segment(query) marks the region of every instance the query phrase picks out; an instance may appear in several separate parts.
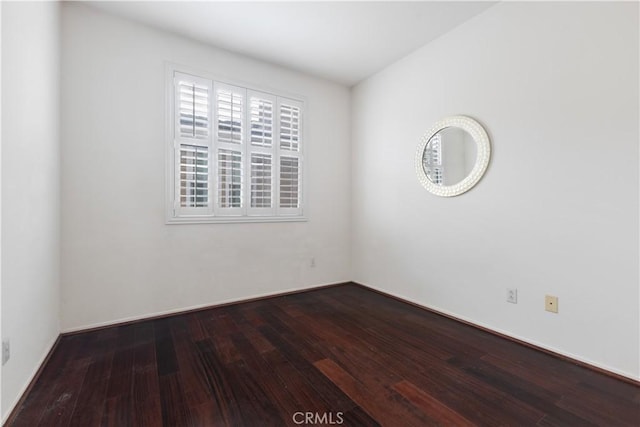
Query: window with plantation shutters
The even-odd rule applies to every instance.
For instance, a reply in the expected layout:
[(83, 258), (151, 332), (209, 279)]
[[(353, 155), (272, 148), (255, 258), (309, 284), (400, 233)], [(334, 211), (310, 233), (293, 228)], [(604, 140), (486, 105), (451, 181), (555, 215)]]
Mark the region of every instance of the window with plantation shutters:
[(168, 199), (167, 223), (269, 221), (303, 220), (303, 119), (304, 105), (301, 101), (276, 94), (235, 85), (171, 69), (169, 110), (171, 147), (168, 158)]

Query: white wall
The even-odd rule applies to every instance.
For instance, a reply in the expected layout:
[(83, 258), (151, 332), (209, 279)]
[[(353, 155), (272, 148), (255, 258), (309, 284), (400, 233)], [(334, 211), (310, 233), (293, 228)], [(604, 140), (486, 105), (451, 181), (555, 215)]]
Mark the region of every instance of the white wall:
[(11, 339), (11, 358), (2, 369), (2, 416), (4, 420), (30, 381), (58, 335), (59, 292), (60, 196), (59, 163), (59, 6), (54, 3), (4, 3), (2, 7), (2, 199), (2, 339)]
[[(352, 103), (353, 279), (360, 282), (633, 378), (640, 377), (638, 238), (638, 114), (638, 3), (558, 3), (501, 3), (354, 87)], [(473, 190), (457, 198), (438, 198), (423, 190), (414, 174), (413, 157), (421, 135), (437, 120), (452, 114), (469, 114), (484, 123), (492, 139), (493, 157), (485, 178)], [(559, 315), (548, 313), (543, 309), (545, 293), (559, 296)], [(518, 305), (506, 303), (506, 287), (518, 287)]]
[[(293, 72), (100, 13), (83, 5), (67, 4), (63, 5), (62, 48), (62, 288), (61, 317), (63, 331), (170, 311), (324, 284), (350, 280), (349, 90), (345, 87)], [(225, 78), (305, 96), (307, 100), (307, 132), (306, 136), (308, 223), (164, 225), (165, 167), (165, 61), (177, 63)], [(316, 268), (310, 268), (310, 257), (316, 258)]]
[[(0, 242), (2, 241), (2, 228), (1, 224), (2, 220), (2, 142), (2, 102), (0, 101)], [(2, 2), (0, 2), (0, 99), (2, 99), (2, 21)], [(2, 296), (2, 246), (0, 243), (0, 339), (2, 338)], [(1, 388), (2, 380), (2, 365), (0, 365), (0, 423), (4, 418), (4, 413), (2, 409), (2, 386)]]

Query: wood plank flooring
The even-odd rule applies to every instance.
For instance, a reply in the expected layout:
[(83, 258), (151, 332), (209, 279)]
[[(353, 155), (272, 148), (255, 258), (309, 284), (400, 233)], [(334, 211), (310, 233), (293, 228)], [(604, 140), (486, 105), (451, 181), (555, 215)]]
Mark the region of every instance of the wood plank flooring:
[(355, 285), (345, 285), (308, 292), (234, 305), (63, 337), (14, 419), (13, 426), (281, 426), (311, 425), (382, 426), (473, 425), (500, 426), (636, 426), (640, 425), (640, 388), (370, 291)]

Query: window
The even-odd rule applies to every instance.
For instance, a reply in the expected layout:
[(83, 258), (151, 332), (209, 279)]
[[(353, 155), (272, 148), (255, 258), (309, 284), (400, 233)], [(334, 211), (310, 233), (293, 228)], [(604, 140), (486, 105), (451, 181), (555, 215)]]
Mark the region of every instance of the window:
[(169, 111), (171, 121), (168, 131), (169, 146), (167, 211), (169, 223), (269, 221), (303, 220), (303, 101), (212, 80), (171, 69)]

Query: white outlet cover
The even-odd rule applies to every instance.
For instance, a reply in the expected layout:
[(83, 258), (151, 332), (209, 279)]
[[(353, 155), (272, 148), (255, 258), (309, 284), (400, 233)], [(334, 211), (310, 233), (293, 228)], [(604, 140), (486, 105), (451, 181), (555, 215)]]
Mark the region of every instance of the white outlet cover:
[(517, 304), (517, 289), (513, 288), (509, 288), (508, 290), (507, 288), (507, 299), (506, 297), (507, 302), (515, 304)]

